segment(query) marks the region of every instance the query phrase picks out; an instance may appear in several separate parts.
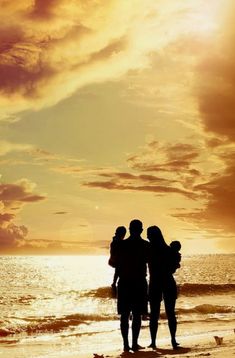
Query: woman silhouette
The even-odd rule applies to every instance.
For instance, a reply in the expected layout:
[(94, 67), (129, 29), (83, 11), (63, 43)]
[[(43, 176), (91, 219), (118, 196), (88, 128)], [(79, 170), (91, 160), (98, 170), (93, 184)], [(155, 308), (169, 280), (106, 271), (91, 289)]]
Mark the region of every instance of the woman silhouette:
[(150, 328), (151, 342), (150, 347), (156, 350), (156, 338), (162, 298), (164, 300), (165, 310), (167, 316), (169, 329), (170, 330), (172, 347), (175, 349), (180, 345), (176, 341), (176, 336), (177, 322), (175, 314), (175, 306), (177, 295), (177, 289), (175, 280), (172, 273), (176, 271), (173, 251), (166, 243), (160, 229), (156, 226), (152, 226), (147, 229), (147, 236), (150, 242), (151, 251), (149, 263), (150, 278), (149, 287), (150, 315)]

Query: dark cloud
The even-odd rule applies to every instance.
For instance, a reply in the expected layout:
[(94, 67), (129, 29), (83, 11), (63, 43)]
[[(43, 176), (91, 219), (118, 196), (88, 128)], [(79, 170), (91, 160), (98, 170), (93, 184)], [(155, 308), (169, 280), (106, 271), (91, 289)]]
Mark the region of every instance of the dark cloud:
[(195, 186), (195, 192), (201, 192), (201, 197), (205, 202), (201, 209), (185, 210), (178, 209), (175, 214), (171, 215), (183, 221), (193, 223), (200, 228), (208, 232), (214, 232), (211, 236), (215, 239), (221, 239), (221, 243), (219, 240), (219, 246), (225, 248), (227, 247), (235, 249), (235, 241), (234, 237), (235, 233), (235, 189), (234, 185), (235, 175), (235, 166), (228, 166), (226, 170), (220, 175), (215, 175), (213, 179)]
[(27, 189), (28, 182), (23, 182), (20, 184), (0, 184), (0, 201), (8, 202), (34, 202), (42, 200), (46, 199), (45, 198), (45, 196), (34, 194), (28, 190), (30, 189), (28, 187)]
[(103, 50), (98, 51), (91, 56), (89, 60), (89, 63), (91, 63), (109, 58), (109, 57), (114, 55), (124, 50), (126, 46), (126, 41), (124, 36), (123, 38), (121, 38), (112, 42), (102, 49)]
[(200, 150), (194, 146), (186, 143), (184, 144), (179, 143), (173, 144), (162, 144), (156, 141), (151, 141), (153, 142), (148, 143), (147, 148), (139, 155), (130, 156), (127, 161), (131, 166), (133, 168), (141, 171), (156, 172), (160, 171), (165, 172), (179, 171), (187, 172), (192, 174), (194, 171), (193, 165), (198, 164), (198, 158), (200, 154)]
[(117, 172), (115, 173), (100, 173), (99, 176), (102, 177), (107, 177), (116, 180), (122, 179), (125, 180), (138, 180), (147, 182), (162, 183), (166, 183), (171, 184), (175, 181), (167, 179), (155, 176), (156, 175), (141, 174), (137, 175), (126, 172)]
[(22, 45), (19, 49), (19, 47), (8, 52), (7, 57), (5, 54), (5, 63), (0, 63), (0, 92), (1, 92), (8, 96), (17, 93), (24, 97), (32, 97), (37, 96), (38, 89), (45, 81), (49, 81), (49, 79), (55, 75), (55, 71), (48, 66), (42, 64), (40, 57), (40, 51), (36, 50), (30, 46)]
[(0, 184), (0, 249), (4, 252), (9, 250), (16, 249), (25, 245), (27, 237), (28, 231), (27, 227), (23, 225), (16, 225), (14, 221), (18, 212), (19, 212), (23, 205), (30, 202), (36, 202), (45, 199), (45, 196), (34, 194), (33, 191), (35, 185), (29, 181), (24, 179), (14, 184)]
[(169, 158), (170, 159), (175, 160), (180, 158), (182, 162), (183, 161), (190, 161), (198, 157), (198, 149), (194, 146), (190, 144), (185, 143), (177, 143), (172, 145), (171, 145), (166, 148), (165, 148), (167, 155)]
[(7, 222), (8, 222), (12, 221), (15, 216), (15, 215), (10, 213), (6, 213), (2, 214), (0, 212), (0, 223)]
[(12, 223), (9, 224), (5, 227), (1, 227), (1, 221), (0, 224), (0, 247), (2, 251), (6, 248), (10, 248), (17, 247), (24, 243), (28, 232), (28, 229), (24, 226), (23, 225), (19, 226), (15, 225)]
[(221, 228), (224, 228), (225, 231), (229, 231), (235, 233), (235, 219), (234, 221), (235, 213), (235, 189), (234, 185), (235, 175), (235, 166), (231, 167), (228, 167), (224, 174), (220, 177), (216, 178), (205, 184), (201, 185), (201, 190), (205, 191), (209, 197), (207, 205), (203, 215), (207, 222), (213, 223), (213, 226)]
[[(209, 230), (215, 229), (220, 231), (217, 237), (222, 237), (229, 234), (235, 235), (235, 191), (234, 187), (235, 177), (234, 153), (235, 141), (235, 40), (234, 22), (235, 20), (234, 4), (232, 4), (230, 11), (218, 36), (213, 38), (213, 43), (209, 44), (210, 50), (198, 67), (199, 84), (197, 88), (197, 92), (200, 114), (203, 127), (208, 137), (206, 141), (208, 155), (212, 154), (217, 156), (217, 165), (213, 167), (214, 174), (207, 180), (202, 180), (200, 184), (194, 186), (195, 190), (202, 192), (206, 201), (200, 211), (190, 211), (187, 213), (179, 213), (175, 214), (181, 219), (190, 220), (202, 228)], [(221, 242), (222, 247), (230, 246), (228, 247), (235, 249), (235, 242), (233, 236)]]
[[(133, 64), (123, 60), (119, 61), (117, 57), (127, 58), (126, 53), (133, 50), (128, 44), (128, 28), (121, 23), (117, 22), (118, 28), (112, 26), (114, 22), (115, 1), (111, 1), (107, 7), (103, 6), (102, 2), (69, 3), (64, 0), (36, 0), (31, 3), (23, 0), (19, 4), (16, 0), (12, 0), (10, 4), (6, 5), (0, 4), (1, 11), (0, 40), (0, 101), (11, 104), (14, 97), (14, 106), (9, 107), (6, 111), (5, 118), (11, 118), (15, 113), (29, 109), (35, 109), (54, 104), (85, 85), (109, 78), (114, 78), (127, 71)], [(124, 15), (133, 21), (133, 15), (131, 11)], [(127, 7), (120, 4), (120, 9)], [(142, 17), (141, 12), (135, 15)]]
[(62, 2), (58, 0), (46, 0), (48, 1), (42, 0), (35, 0), (32, 8), (29, 15), (30, 17), (35, 18), (48, 20), (53, 17), (54, 13), (55, 15), (55, 10), (58, 5)]
[[(195, 168), (199, 163), (200, 150), (191, 144), (177, 143), (171, 144), (167, 143), (163, 143), (153, 140), (146, 145), (140, 154), (132, 155), (127, 158), (127, 162), (131, 170), (123, 172), (108, 171), (104, 168), (91, 171), (93, 178), (83, 183), (84, 186), (92, 188), (98, 188), (110, 190), (128, 191), (151, 192), (158, 195), (179, 194), (191, 199), (196, 199), (201, 194), (193, 188), (194, 183), (201, 175), (200, 171)], [(149, 174), (149, 172), (154, 172), (161, 173), (161, 175)]]
[(201, 62), (198, 67), (199, 85), (197, 95), (198, 93), (199, 108), (202, 118), (202, 122), (205, 130), (208, 131), (217, 136), (217, 144), (215, 138), (211, 143), (217, 145), (224, 137), (233, 142), (235, 141), (235, 127), (234, 123), (235, 103), (235, 33), (234, 29), (235, 13), (235, 8), (234, 3), (231, 3), (231, 7), (228, 15), (218, 35), (213, 38), (213, 43), (209, 44), (210, 50)]
[(225, 140), (221, 138), (215, 137), (211, 137), (206, 140), (207, 144), (208, 147), (210, 148), (214, 148), (219, 147), (230, 143), (229, 142), (228, 140)]
[[(232, 57), (224, 58), (224, 52), (223, 55), (214, 54), (214, 57), (204, 60), (207, 62), (200, 67), (201, 75), (210, 78), (211, 87), (207, 88), (203, 88), (199, 98), (199, 108), (203, 118), (204, 128), (208, 131), (216, 133), (220, 136), (225, 136), (234, 142), (235, 138), (234, 113), (235, 113), (235, 52)], [(233, 40), (235, 40), (235, 36)]]
[(175, 187), (171, 186), (156, 185), (150, 184), (147, 180), (146, 183), (143, 179), (139, 181), (139, 177), (138, 180), (134, 180), (130, 183), (126, 183), (125, 181), (115, 182), (115, 180), (103, 181), (93, 181), (82, 184), (87, 187), (94, 188), (98, 188), (110, 190), (131, 191), (147, 192), (151, 192), (159, 195), (168, 194), (180, 194), (187, 197), (191, 199), (195, 199), (196, 198), (195, 194), (189, 191)]
[(24, 36), (23, 30), (18, 26), (14, 25), (13, 26), (7, 25), (9, 26), (4, 26), (0, 25), (0, 54), (8, 53), (8, 51), (18, 43), (19, 43), (23, 40)]
[(61, 215), (68, 214), (68, 212), (64, 211), (59, 211), (52, 213), (56, 215)]

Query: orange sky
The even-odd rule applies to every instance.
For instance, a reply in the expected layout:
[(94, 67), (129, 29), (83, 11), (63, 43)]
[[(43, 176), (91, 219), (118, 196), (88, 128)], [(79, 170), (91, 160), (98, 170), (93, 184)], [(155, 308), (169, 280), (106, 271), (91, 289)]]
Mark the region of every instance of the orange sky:
[(104, 1), (27, 0), (0, 1), (0, 179), (0, 253), (38, 253), (107, 253), (110, 241), (117, 226), (128, 225), (132, 218), (143, 219), (145, 229), (152, 224), (160, 226), (168, 243), (176, 238), (182, 242), (182, 253), (235, 252), (235, 191), (234, 187), (235, 173), (235, 124), (235, 9), (233, 0), (176, 0), (142, 0), (110, 0), (104, 5)]

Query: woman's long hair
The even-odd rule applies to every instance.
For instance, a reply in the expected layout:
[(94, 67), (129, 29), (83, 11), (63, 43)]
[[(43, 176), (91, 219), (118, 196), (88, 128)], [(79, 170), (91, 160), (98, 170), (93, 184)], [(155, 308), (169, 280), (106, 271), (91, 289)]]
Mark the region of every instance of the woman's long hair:
[(161, 248), (165, 248), (167, 245), (165, 241), (161, 231), (159, 227), (155, 226), (150, 226), (147, 230), (147, 237), (152, 245), (154, 245), (154, 247)]

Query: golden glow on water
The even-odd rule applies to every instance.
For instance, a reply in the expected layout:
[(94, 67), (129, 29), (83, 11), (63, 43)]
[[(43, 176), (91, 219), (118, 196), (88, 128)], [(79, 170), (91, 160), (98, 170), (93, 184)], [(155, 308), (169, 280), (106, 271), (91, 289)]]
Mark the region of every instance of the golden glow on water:
[[(119, 321), (116, 312), (116, 302), (111, 296), (111, 284), (113, 276), (113, 269), (107, 265), (108, 256), (57, 256), (5, 257), (1, 256), (0, 265), (2, 278), (1, 285), (1, 302), (0, 325), (1, 332), (13, 332), (13, 336), (9, 335), (2, 337), (10, 343), (15, 336), (19, 341), (19, 345), (15, 344), (16, 356), (12, 351), (12, 358), (20, 357), (18, 350), (23, 345), (29, 346), (34, 345), (31, 349), (54, 351), (61, 350), (63, 345), (66, 354), (70, 350), (87, 351), (94, 348), (104, 350), (112, 341), (112, 347), (120, 347)], [(176, 282), (189, 285), (189, 293), (180, 295), (177, 301), (178, 316), (184, 323), (180, 329), (187, 332), (187, 320), (197, 320), (198, 315), (209, 315), (209, 320), (205, 326), (207, 330), (213, 316), (220, 320), (227, 319), (228, 315), (230, 320), (235, 316), (231, 308), (233, 298), (223, 294), (226, 284), (235, 284), (235, 255), (206, 255), (204, 256), (183, 256), (182, 265), (176, 274)], [(197, 284), (206, 284), (206, 290), (210, 290), (210, 285), (218, 284), (221, 289), (216, 296), (210, 295), (203, 296), (203, 289), (198, 295)], [(164, 338), (168, 331), (164, 320), (161, 326), (159, 336)], [(143, 335), (147, 334), (148, 321), (143, 321)], [(217, 311), (222, 306), (222, 310)]]

